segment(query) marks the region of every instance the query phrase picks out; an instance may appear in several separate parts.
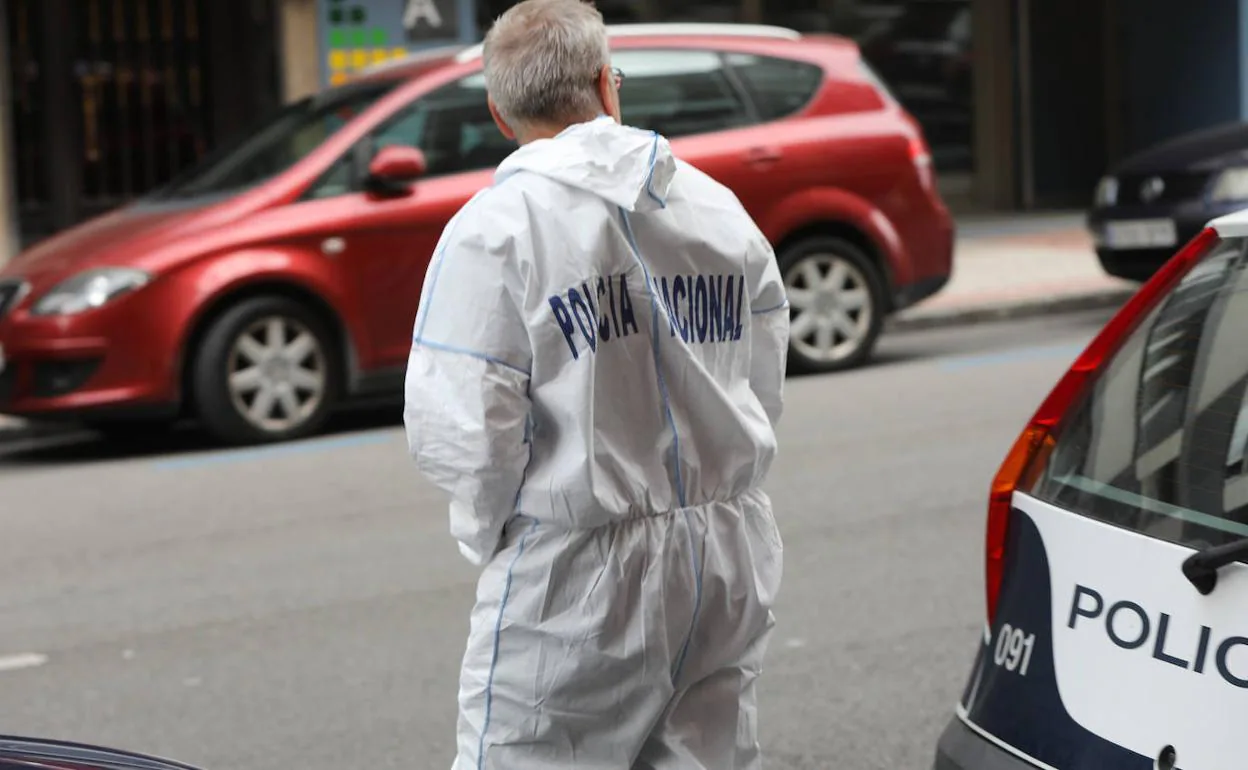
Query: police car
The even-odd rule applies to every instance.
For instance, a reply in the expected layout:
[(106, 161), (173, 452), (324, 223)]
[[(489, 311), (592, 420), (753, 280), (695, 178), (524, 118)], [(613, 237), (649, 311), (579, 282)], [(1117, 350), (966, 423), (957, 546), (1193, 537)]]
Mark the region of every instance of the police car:
[(969, 680), (937, 748), (934, 770), (1021, 770), (1029, 768), (1120, 770), (1226, 770), (1248, 767), (1243, 741), (1248, 722), (1248, 509), (1248, 209), (1214, 220), (1156, 273), (1090, 343), (1026, 425), (991, 484), (986, 531), (986, 624)]

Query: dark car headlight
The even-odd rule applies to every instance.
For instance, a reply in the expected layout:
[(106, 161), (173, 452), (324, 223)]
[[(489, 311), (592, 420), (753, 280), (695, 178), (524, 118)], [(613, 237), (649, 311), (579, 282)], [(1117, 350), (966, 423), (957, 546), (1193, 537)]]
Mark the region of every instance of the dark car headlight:
[(1211, 200), (1217, 202), (1248, 201), (1248, 167), (1232, 167), (1224, 170), (1217, 175), (1213, 184), (1210, 195)]
[(141, 270), (126, 268), (97, 268), (85, 271), (61, 282), (41, 297), (33, 306), (31, 314), (41, 316), (65, 316), (77, 314), (101, 307), (118, 297), (142, 287), (150, 281), (151, 275)]

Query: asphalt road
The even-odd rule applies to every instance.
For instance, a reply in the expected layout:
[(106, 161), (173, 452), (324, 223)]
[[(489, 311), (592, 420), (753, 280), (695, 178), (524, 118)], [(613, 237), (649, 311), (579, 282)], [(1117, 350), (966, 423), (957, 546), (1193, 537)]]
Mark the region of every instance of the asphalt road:
[[(74, 437), (46, 443), (0, 445), (0, 733), (74, 739), (170, 756), (213, 770), (448, 769), (453, 750), (455, 684), (475, 575), (448, 538), (443, 499), (411, 468), (394, 408), (345, 417), (331, 437), (276, 448), (227, 452), (209, 450), (192, 434), (140, 455)], [(960, 690), (982, 627), (982, 531), (987, 483), (1028, 415), (1107, 315), (1095, 313), (887, 337), (875, 366), (848, 374), (790, 379), (781, 450), (769, 488), (786, 542), (786, 572), (778, 609), (779, 625), (762, 683), (762, 727), (769, 768), (929, 768), (934, 743)]]

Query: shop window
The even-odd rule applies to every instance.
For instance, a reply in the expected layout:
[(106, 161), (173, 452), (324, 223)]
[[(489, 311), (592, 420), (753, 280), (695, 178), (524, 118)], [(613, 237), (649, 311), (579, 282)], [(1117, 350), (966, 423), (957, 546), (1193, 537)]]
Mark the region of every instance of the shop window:
[(625, 124), (657, 132), (669, 138), (709, 132), (745, 125), (750, 122), (741, 96), (728, 78), (719, 55), (713, 51), (691, 50), (623, 50), (613, 53), (613, 65), (624, 71), (625, 81), (620, 93), (622, 120)]
[(824, 75), (823, 69), (817, 65), (780, 58), (734, 53), (726, 56), (728, 64), (746, 87), (761, 120), (766, 121), (779, 119), (796, 113), (808, 104), (822, 82)]
[(874, 23), (853, 37), (859, 44), (863, 57), (879, 75), (896, 98), (919, 122), (931, 147), (937, 168), (943, 171), (970, 171), (973, 167), (972, 144), (973, 105), (971, 36), (973, 17), (970, 0), (910, 0), (896, 5), (895, 12), (886, 15), (881, 13)]

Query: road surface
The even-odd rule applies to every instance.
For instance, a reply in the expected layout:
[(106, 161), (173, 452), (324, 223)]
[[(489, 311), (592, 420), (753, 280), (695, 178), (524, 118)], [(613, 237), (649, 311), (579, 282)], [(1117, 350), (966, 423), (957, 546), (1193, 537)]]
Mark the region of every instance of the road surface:
[[(448, 538), (443, 497), (415, 475), (393, 408), (349, 417), (328, 438), (261, 450), (214, 452), (192, 434), (140, 455), (81, 439), (0, 447), (0, 733), (66, 738), (170, 756), (212, 770), (341, 770), (351, 768), (447, 769), (453, 754), (456, 674), (476, 575)], [(762, 683), (762, 727), (769, 768), (925, 768), (964, 680), (982, 625), (982, 532), (987, 486), (1004, 452), (1038, 402), (1107, 316), (1095, 313), (887, 337), (877, 365), (841, 376), (790, 378), (779, 456), (769, 487), (787, 546), (777, 631)]]

